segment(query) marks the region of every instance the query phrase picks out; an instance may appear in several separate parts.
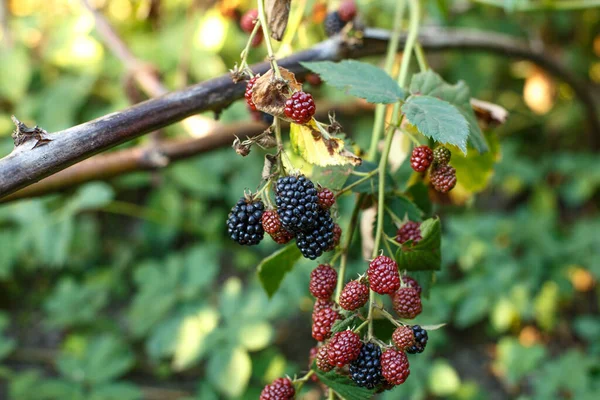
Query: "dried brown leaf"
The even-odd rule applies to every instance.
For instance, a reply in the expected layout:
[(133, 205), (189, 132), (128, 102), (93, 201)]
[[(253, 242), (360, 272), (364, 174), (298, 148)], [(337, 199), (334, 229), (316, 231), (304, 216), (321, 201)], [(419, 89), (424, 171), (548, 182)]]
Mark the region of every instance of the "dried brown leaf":
[(271, 37), (278, 41), (282, 39), (287, 26), (289, 17), (291, 0), (267, 0), (265, 5), (268, 23), (271, 33)]
[(301, 90), (301, 84), (297, 82), (293, 73), (284, 68), (280, 68), (282, 78), (277, 78), (271, 69), (258, 79), (255, 83), (252, 90), (252, 99), (257, 109), (277, 117), (286, 119), (284, 113), (285, 102), (291, 93), (295, 91)]

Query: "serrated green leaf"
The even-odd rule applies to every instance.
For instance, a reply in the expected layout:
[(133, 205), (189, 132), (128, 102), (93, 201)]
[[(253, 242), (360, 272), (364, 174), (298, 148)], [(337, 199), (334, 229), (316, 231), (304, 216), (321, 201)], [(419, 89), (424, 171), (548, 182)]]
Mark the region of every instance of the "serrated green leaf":
[(321, 382), (332, 389), (346, 400), (367, 400), (372, 398), (375, 393), (375, 389), (371, 390), (361, 387), (356, 386), (348, 377), (341, 375), (336, 371), (332, 371), (325, 373), (317, 369), (315, 369), (316, 374)]
[(469, 139), (471, 143), (479, 153), (488, 152), (488, 145), (484, 136), (480, 128), (470, 103), (470, 90), (464, 81), (460, 81), (454, 85), (447, 83), (436, 73), (431, 70), (415, 74), (411, 81), (410, 90), (412, 94), (426, 95), (439, 98), (450, 103), (456, 107), (465, 118), (469, 125)]
[(357, 319), (356, 315), (352, 315), (347, 318), (340, 320), (335, 321), (331, 329), (332, 334), (334, 333), (343, 331), (356, 325), (356, 319)]
[(415, 205), (426, 215), (430, 214), (432, 210), (432, 204), (429, 195), (428, 188), (421, 180), (407, 189), (407, 193), (411, 198)]
[(320, 75), (321, 79), (327, 83), (351, 95), (362, 98), (371, 103), (393, 103), (405, 98), (405, 93), (394, 80), (382, 69), (367, 63), (353, 60), (345, 60), (338, 63), (328, 61), (314, 62), (301, 62), (302, 66)]
[(272, 297), (278, 289), (285, 275), (290, 271), (291, 271), (295, 264), (300, 259), (301, 254), (296, 245), (292, 243), (274, 253), (262, 260), (258, 266), (258, 271), (259, 279), (265, 291), (269, 297)]
[(423, 212), (418, 208), (416, 204), (406, 197), (399, 194), (394, 196), (387, 200), (387, 204), (391, 211), (398, 217), (402, 219), (406, 218), (411, 221), (421, 221), (423, 214)]
[(453, 153), (451, 164), (456, 170), (457, 186), (461, 188), (460, 192), (475, 193), (480, 192), (486, 188), (493, 175), (495, 163), (499, 161), (499, 145), (498, 140), (495, 136), (490, 136), (488, 141), (489, 145), (489, 150), (483, 154), (472, 152), (465, 156), (458, 152), (454, 148), (450, 148)]
[(441, 143), (454, 145), (458, 147), (466, 154), (467, 152), (467, 140), (469, 133), (469, 124), (465, 118), (456, 107), (448, 102), (435, 97), (418, 95), (420, 96), (411, 96), (402, 106), (402, 110), (408, 121), (418, 129), (420, 133)]
[(440, 248), (441, 242), (441, 225), (438, 218), (425, 220), (421, 225), (421, 234), (423, 239), (419, 243), (408, 246), (404, 246), (396, 251), (396, 260), (400, 270), (415, 271), (440, 270), (441, 266), (441, 252)]

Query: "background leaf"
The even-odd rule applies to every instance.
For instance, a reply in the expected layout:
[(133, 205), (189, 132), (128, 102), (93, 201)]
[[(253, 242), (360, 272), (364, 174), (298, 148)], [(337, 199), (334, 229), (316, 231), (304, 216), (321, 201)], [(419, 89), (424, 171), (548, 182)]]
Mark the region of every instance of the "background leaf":
[(400, 270), (414, 271), (437, 270), (441, 269), (441, 224), (438, 218), (425, 220), (421, 225), (421, 231), (422, 239), (419, 243), (399, 248), (396, 254), (396, 261)]
[(272, 297), (279, 287), (285, 275), (293, 268), (295, 264), (300, 258), (301, 254), (296, 245), (292, 243), (279, 250), (261, 261), (258, 267), (258, 275), (261, 283), (268, 296)]

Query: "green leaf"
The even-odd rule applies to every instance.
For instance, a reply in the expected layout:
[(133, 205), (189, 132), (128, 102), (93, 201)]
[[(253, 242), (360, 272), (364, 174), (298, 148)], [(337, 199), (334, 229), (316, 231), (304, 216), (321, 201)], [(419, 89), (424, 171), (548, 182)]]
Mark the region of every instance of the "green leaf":
[(407, 190), (407, 194), (412, 198), (413, 203), (426, 215), (429, 215), (432, 210), (432, 205), (431, 201), (429, 197), (428, 187), (421, 181), (420, 181), (410, 186)]
[(62, 278), (55, 287), (53, 292), (48, 298), (45, 303), (45, 309), (49, 317), (49, 321), (52, 326), (63, 328), (67, 328), (79, 324), (89, 323), (95, 320), (99, 312), (108, 300), (106, 291), (99, 287), (88, 284), (79, 284), (71, 278)]
[(345, 60), (338, 63), (328, 61), (314, 62), (301, 62), (302, 66), (320, 75), (321, 79), (333, 86), (349, 94), (366, 100), (371, 103), (393, 103), (405, 98), (405, 93), (391, 77), (381, 69), (368, 63), (352, 60)]
[(418, 282), (422, 290), (422, 296), (425, 298), (429, 298), (431, 288), (434, 284), (435, 280), (435, 271), (412, 271), (409, 275), (413, 278)]
[(485, 138), (480, 128), (470, 102), (471, 97), (469, 88), (464, 81), (460, 81), (453, 86), (443, 80), (439, 75), (431, 70), (428, 70), (414, 75), (411, 81), (410, 90), (412, 94), (426, 95), (439, 98), (455, 106), (466, 119), (469, 125), (469, 139), (471, 143), (479, 153), (488, 152), (488, 146)]
[(32, 63), (25, 47), (15, 45), (12, 48), (3, 44), (0, 48), (0, 65), (2, 65), (2, 74), (0, 74), (0, 96), (14, 103), (20, 101), (27, 92), (32, 75)]
[(406, 197), (398, 194), (391, 198), (386, 201), (391, 211), (398, 217), (402, 219), (407, 218), (412, 221), (421, 221), (423, 213), (413, 202)]
[(481, 153), (470, 152), (467, 156), (463, 156), (461, 153), (452, 151), (456, 149), (451, 148), (452, 153), (451, 165), (456, 169), (457, 186), (469, 193), (475, 193), (480, 192), (485, 189), (493, 176), (495, 163), (499, 161), (499, 146), (498, 139), (494, 136), (490, 136), (488, 141), (489, 145), (488, 147), (489, 151)]
[(248, 384), (251, 375), (252, 367), (252, 363), (249, 355), (246, 350), (240, 347), (234, 348), (223, 348), (215, 351), (209, 361), (207, 369), (209, 379), (219, 391), (228, 397), (237, 397), (244, 393)]
[(286, 273), (292, 270), (295, 264), (300, 259), (301, 254), (296, 245), (293, 243), (274, 253), (262, 260), (258, 266), (258, 273), (259, 279), (264, 289), (269, 297), (272, 297), (278, 289)]
[(110, 185), (102, 182), (93, 182), (78, 188), (76, 194), (65, 204), (65, 211), (75, 213), (86, 210), (100, 208), (106, 205), (112, 201), (115, 195), (113, 190)]
[(122, 382), (112, 383), (99, 386), (94, 388), (94, 389), (89, 396), (89, 400), (137, 400), (142, 398), (142, 393), (140, 389), (133, 384)]
[(435, 97), (419, 95), (417, 96), (413, 95), (402, 105), (402, 109), (408, 121), (418, 129), (420, 133), (441, 143), (455, 145), (461, 149), (466, 155), (467, 152), (467, 138), (469, 134), (469, 124), (465, 118), (456, 107), (449, 103)]
[(339, 320), (335, 321), (331, 329), (331, 332), (334, 333), (340, 332), (352, 327), (356, 325), (356, 321), (357, 317), (354, 314), (342, 320)]
[(441, 268), (441, 226), (439, 218), (432, 218), (424, 221), (421, 225), (421, 231), (422, 239), (419, 243), (411, 245), (406, 245), (398, 249), (396, 256), (396, 260), (400, 270), (415, 271), (438, 270)]
[(340, 190), (344, 185), (353, 170), (353, 167), (349, 165), (343, 166), (329, 166), (325, 167), (315, 166), (313, 167), (311, 177), (314, 182), (335, 191)]
[(321, 382), (332, 389), (346, 400), (367, 400), (372, 398), (375, 393), (375, 389), (371, 390), (356, 386), (348, 377), (341, 375), (336, 371), (332, 371), (325, 373), (315, 368), (315, 372)]

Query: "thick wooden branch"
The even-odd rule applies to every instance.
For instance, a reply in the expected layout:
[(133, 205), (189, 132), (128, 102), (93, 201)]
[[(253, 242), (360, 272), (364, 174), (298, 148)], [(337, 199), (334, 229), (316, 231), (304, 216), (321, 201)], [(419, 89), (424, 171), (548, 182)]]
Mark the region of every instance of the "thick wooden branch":
[[(47, 135), (52, 140), (34, 148), (35, 141), (28, 141), (18, 146), (7, 156), (0, 160), (0, 198), (49, 176), (93, 155), (149, 132), (171, 124), (196, 113), (209, 110), (219, 111), (244, 95), (244, 83), (233, 84), (229, 76), (225, 75), (136, 105), (129, 108), (65, 130)], [(429, 51), (439, 51), (451, 49), (475, 50), (495, 53), (506, 57), (530, 60), (571, 85), (579, 99), (584, 103), (593, 132), (600, 133), (600, 126), (594, 100), (585, 83), (576, 78), (567, 69), (547, 55), (534, 52), (525, 43), (505, 35), (478, 31), (425, 29), (419, 39), (423, 47)], [(280, 65), (298, 74), (306, 72), (298, 62), (304, 61), (337, 60), (345, 58), (355, 58), (385, 53), (389, 32), (376, 29), (366, 29), (363, 47), (346, 48), (341, 38), (333, 38), (318, 44), (311, 48), (281, 60)], [(254, 71), (264, 73), (268, 68), (268, 62), (253, 66)]]

